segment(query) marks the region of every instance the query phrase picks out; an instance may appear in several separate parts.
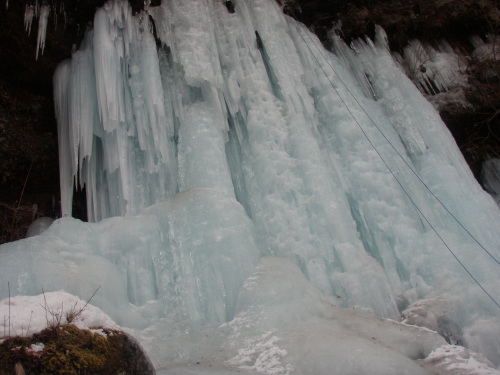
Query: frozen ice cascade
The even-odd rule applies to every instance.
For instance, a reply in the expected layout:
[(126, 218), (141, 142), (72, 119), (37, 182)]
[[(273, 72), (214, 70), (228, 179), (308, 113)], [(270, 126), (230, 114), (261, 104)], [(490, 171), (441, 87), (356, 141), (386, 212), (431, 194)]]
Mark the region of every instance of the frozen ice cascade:
[[(303, 25), (286, 16), (274, 0), (233, 0), (235, 12), (229, 13), (222, 0), (166, 0), (135, 15), (124, 0), (111, 0), (96, 12), (93, 26), (71, 58), (59, 65), (53, 81), (59, 133), (62, 215), (43, 234), (0, 246), (0, 299), (12, 295), (31, 295), (62, 290), (84, 299), (101, 286), (92, 303), (140, 340), (161, 374), (229, 374), (233, 373), (292, 374), (497, 374), (500, 363), (500, 308), (494, 303), (500, 301), (500, 212), (494, 201), (477, 183), (438, 114), (403, 72), (388, 50), (383, 31), (379, 29), (374, 40), (361, 40), (348, 47), (333, 34), (330, 53)], [(70, 217), (74, 181), (86, 188), (89, 224)]]

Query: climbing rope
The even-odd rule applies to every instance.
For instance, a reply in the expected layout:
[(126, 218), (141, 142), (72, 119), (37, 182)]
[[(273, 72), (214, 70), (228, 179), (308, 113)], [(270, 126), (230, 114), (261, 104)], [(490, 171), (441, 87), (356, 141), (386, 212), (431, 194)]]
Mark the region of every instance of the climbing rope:
[[(430, 222), (411, 197), (400, 181), (379, 152), (349, 107), (344, 99), (340, 94), (320, 62), (309, 46), (299, 29), (298, 33), (330, 83), (330, 84), (345, 107), (371, 146), (375, 151), (390, 173), (394, 178), (417, 211), (422, 216), (426, 222), (435, 233), (443, 244), (466, 272), (483, 291), (493, 302), (500, 309), (500, 304), (493, 298), (460, 260), (436, 229)], [(342, 80), (321, 50), (316, 44), (311, 36), (306, 33), (310, 41), (316, 48), (343, 86), (347, 91), (383, 137), (406, 165), (426, 189), (476, 243), (500, 266), (500, 263), (465, 227), (441, 201), (431, 190), (416, 172), (403, 157), (382, 131), (375, 121), (371, 117)], [(292, 15), (297, 19), (294, 14)]]

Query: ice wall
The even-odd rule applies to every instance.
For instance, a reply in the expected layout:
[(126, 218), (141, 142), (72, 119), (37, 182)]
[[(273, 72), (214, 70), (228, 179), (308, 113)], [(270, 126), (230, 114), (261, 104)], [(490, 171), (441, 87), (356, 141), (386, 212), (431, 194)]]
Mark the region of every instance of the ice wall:
[(122, 325), (134, 328), (141, 328), (163, 318), (175, 323), (185, 321), (195, 326), (219, 324), (230, 320), (235, 314), (236, 298), (240, 288), (247, 277), (251, 275), (259, 259), (259, 252), (254, 240), (253, 226), (243, 209), (237, 202), (216, 191), (207, 189), (190, 189), (146, 210), (142, 214), (127, 218), (112, 218), (96, 224), (86, 223), (70, 218), (64, 218), (56, 221), (41, 235), (2, 246), (2, 277), (1, 295), (7, 294), (7, 281), (9, 281), (12, 295), (35, 295), (43, 289), (49, 291), (62, 289), (84, 298), (100, 288), (93, 301)]
[[(113, 0), (96, 12), (94, 26), (72, 58), (60, 64), (53, 80), (59, 131), (63, 215), (70, 216), (74, 182), (86, 187), (89, 218), (96, 223), (83, 224), (69, 218), (58, 220), (45, 234), (2, 247), (1, 297), (6, 296), (6, 280), (10, 280), (17, 294), (39, 294), (41, 285), (48, 291), (62, 288), (83, 298), (101, 284), (104, 290), (95, 303), (119, 323), (135, 328), (160, 327), (171, 331), (199, 329), (229, 321), (242, 311), (236, 308), (242, 285), (262, 256), (292, 263), (331, 303), (347, 308), (356, 307), (386, 318), (401, 319), (437, 330), (450, 342), (467, 344), (500, 363), (498, 352), (486, 348), (500, 348), (499, 291), (500, 217), (496, 203), (478, 186), (440, 117), (393, 60), (380, 29), (375, 40), (359, 41), (349, 47), (333, 36), (332, 53), (325, 50), (317, 38), (302, 25), (285, 16), (273, 0), (234, 1), (234, 15), (220, 1), (168, 0), (133, 16), (127, 2)], [(155, 338), (161, 329), (152, 328), (145, 331)]]

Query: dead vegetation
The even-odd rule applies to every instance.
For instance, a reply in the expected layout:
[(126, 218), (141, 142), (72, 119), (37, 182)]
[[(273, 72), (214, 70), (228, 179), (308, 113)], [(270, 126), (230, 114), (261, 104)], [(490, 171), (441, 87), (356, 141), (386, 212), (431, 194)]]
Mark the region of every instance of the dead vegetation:
[(44, 124), (46, 112), (51, 110), (51, 102), (35, 94), (26, 95), (11, 87), (5, 87), (0, 84), (0, 231), (0, 244), (24, 238), (27, 229), (32, 221), (41, 216), (49, 216), (54, 217), (55, 200), (46, 191), (53, 190), (57, 183), (57, 149), (56, 140), (51, 132), (46, 130)]
[(461, 146), (463, 152), (468, 154), (472, 161), (477, 162), (487, 159), (496, 158), (500, 158), (500, 60), (493, 59), (480, 60), (476, 59), (471, 62), (469, 76), (469, 85), (466, 89), (466, 98), (473, 105), (474, 111), (472, 120), (466, 130), (465, 142)]

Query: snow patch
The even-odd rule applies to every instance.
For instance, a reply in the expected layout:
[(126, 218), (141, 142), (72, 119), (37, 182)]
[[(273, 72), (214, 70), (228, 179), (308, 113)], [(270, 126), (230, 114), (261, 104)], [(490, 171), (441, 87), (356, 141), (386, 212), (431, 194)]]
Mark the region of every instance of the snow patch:
[(50, 326), (68, 323), (66, 313), (83, 309), (82, 313), (71, 323), (81, 329), (87, 329), (91, 327), (103, 327), (115, 329), (121, 329), (111, 318), (98, 308), (82, 300), (75, 296), (63, 291), (49, 292), (36, 296), (17, 296), (0, 300), (0, 337), (3, 338), (15, 336), (29, 337), (34, 333), (38, 332)]
[(493, 364), (481, 355), (473, 352), (461, 346), (451, 345), (444, 345), (435, 349), (434, 349), (424, 361), (426, 363), (431, 363), (439, 369), (445, 372), (441, 374), (460, 375), (499, 375), (500, 371), (496, 370)]

